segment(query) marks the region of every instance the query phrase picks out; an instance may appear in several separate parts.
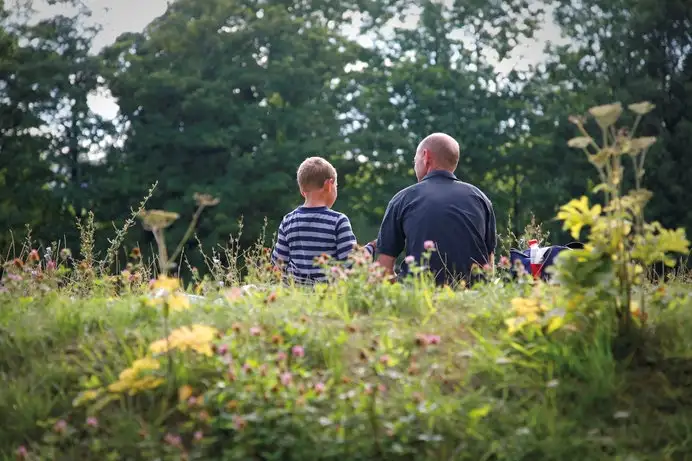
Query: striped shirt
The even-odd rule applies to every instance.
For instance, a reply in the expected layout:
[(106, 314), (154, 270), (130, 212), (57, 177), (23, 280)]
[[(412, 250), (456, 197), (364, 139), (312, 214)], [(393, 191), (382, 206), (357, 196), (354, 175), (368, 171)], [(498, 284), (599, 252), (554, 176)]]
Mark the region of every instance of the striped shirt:
[[(283, 265), (285, 274), (291, 276), (299, 283), (309, 284), (328, 280), (321, 268), (315, 264), (315, 259), (323, 254), (327, 254), (332, 258), (342, 261), (346, 259), (357, 243), (348, 218), (345, 214), (334, 211), (327, 207), (305, 207), (301, 206), (286, 215), (279, 226), (277, 240), (272, 255), (272, 263)], [(367, 250), (372, 254), (371, 246), (366, 246)]]

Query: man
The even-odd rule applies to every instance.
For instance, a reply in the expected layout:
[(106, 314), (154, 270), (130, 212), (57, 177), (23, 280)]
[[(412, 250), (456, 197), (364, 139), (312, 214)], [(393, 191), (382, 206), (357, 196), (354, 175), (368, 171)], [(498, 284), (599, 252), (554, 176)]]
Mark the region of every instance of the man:
[[(460, 181), (453, 173), (457, 167), (460, 153), (459, 145), (449, 134), (435, 133), (428, 136), (418, 145), (414, 160), (414, 168), (418, 183), (404, 189), (395, 195), (387, 206), (377, 241), (378, 261), (389, 274), (393, 274), (395, 260), (403, 250), (418, 262), (430, 241), (436, 246), (428, 266), (434, 273), (437, 284), (454, 284), (462, 279), (468, 284), (472, 283), (471, 268), (474, 263), (481, 267), (492, 263), (497, 240), (496, 235), (496, 222), (492, 203), (477, 187)], [(401, 276), (407, 274), (408, 266), (404, 261)]]

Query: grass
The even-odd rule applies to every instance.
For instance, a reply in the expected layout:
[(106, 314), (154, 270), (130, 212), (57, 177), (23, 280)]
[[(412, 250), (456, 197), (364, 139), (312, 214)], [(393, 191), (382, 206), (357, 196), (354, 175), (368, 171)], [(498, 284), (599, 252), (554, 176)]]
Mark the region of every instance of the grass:
[[(618, 360), (612, 354), (615, 330), (605, 314), (596, 320), (577, 311), (568, 324), (547, 335), (541, 327), (510, 335), (505, 322), (511, 312), (511, 299), (530, 296), (537, 289), (559, 305), (567, 302), (560, 288), (498, 281), (466, 291), (438, 290), (422, 281), (414, 285), (365, 284), (348, 279), (320, 291), (293, 288), (259, 289), (244, 295), (223, 291), (166, 316), (162, 306), (146, 305), (146, 290), (116, 296), (95, 292), (81, 298), (59, 289), (24, 297), (10, 292), (0, 295), (0, 370), (4, 384), (0, 394), (0, 418), (6, 422), (0, 434), (0, 459), (14, 459), (17, 455), (43, 459), (435, 459), (483, 460), (686, 459), (692, 451), (692, 309), (689, 285), (673, 282), (648, 295), (650, 308), (646, 325), (640, 329), (642, 355)], [(179, 327), (195, 324), (213, 326), (220, 333), (207, 343), (213, 346), (211, 357), (197, 352), (175, 350), (158, 358), (162, 368), (154, 372), (165, 381), (157, 388), (75, 406), (74, 402), (86, 389), (103, 387), (117, 381), (120, 372), (148, 353), (149, 345)]]

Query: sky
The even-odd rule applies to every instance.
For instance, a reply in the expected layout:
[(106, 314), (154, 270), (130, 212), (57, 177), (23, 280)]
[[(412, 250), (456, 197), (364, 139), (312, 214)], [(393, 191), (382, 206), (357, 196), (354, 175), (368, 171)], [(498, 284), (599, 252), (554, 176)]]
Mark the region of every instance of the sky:
[[(103, 27), (94, 44), (94, 49), (98, 50), (114, 42), (119, 35), (126, 32), (140, 32), (155, 18), (161, 15), (165, 12), (169, 0), (83, 0), (93, 13), (92, 19)], [(533, 40), (520, 44), (515, 50), (512, 57), (498, 64), (497, 69), (502, 73), (508, 72), (514, 68), (524, 69), (529, 65), (538, 63), (545, 58), (543, 50), (547, 42), (564, 44), (565, 40), (560, 35), (559, 29), (554, 23), (549, 22), (538, 32)], [(112, 119), (117, 115), (118, 109), (116, 101), (107, 94), (94, 94), (89, 97), (89, 105), (94, 112), (108, 119)], [(38, 0), (34, 5), (39, 17), (55, 14), (64, 11), (64, 6), (54, 7), (48, 7), (44, 0)], [(355, 27), (352, 31), (347, 31), (352, 37), (358, 39)], [(360, 37), (359, 41), (367, 43), (367, 39)]]

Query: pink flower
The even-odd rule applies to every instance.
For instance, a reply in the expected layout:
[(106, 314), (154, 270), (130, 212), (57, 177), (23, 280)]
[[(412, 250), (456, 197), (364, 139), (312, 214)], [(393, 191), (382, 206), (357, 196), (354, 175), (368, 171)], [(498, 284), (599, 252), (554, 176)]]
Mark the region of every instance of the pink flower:
[(261, 333), (261, 329), (258, 327), (253, 327), (249, 329), (251, 336), (259, 336)]
[(244, 418), (238, 415), (234, 415), (233, 419), (233, 423), (236, 430), (241, 430), (245, 428), (247, 424), (247, 423)]
[(427, 339), (429, 344), (433, 344), (434, 345), (439, 344), (441, 340), (440, 336), (436, 335), (427, 335)]
[(180, 437), (179, 436), (168, 433), (165, 437), (164, 439), (166, 443), (172, 446), (177, 447), (178, 447), (182, 445), (182, 441)]
[(196, 441), (200, 441), (203, 439), (203, 435), (204, 436), (202, 431), (196, 431), (194, 435), (194, 440)]
[(509, 259), (505, 256), (502, 256), (500, 259), (499, 263), (500, 267), (504, 268), (508, 268), (510, 267), (510, 263)]
[(304, 357), (305, 353), (303, 346), (297, 345), (292, 348), (292, 352), (293, 356), (300, 358)]
[(433, 250), (435, 249), (435, 245), (433, 241), (432, 240), (428, 240), (424, 242), (424, 249), (427, 251)]
[(390, 362), (390, 358), (389, 356), (385, 354), (380, 357), (380, 362), (383, 364), (388, 365)]
[(8, 277), (10, 280), (18, 282), (22, 280), (22, 277), (18, 275), (9, 273), (11, 274), (8, 274)]
[(94, 428), (98, 427), (98, 422), (97, 418), (93, 417), (89, 417), (86, 421), (87, 426)]
[(319, 394), (323, 393), (325, 389), (325, 387), (324, 383), (320, 382), (319, 382), (315, 384), (314, 388), (316, 393)]
[(64, 420), (60, 420), (55, 423), (54, 427), (54, 431), (57, 433), (64, 433), (67, 427), (67, 422)]
[(57, 267), (55, 261), (49, 261), (46, 266), (46, 270), (48, 271), (52, 271), (56, 269)]
[(26, 459), (28, 456), (28, 451), (25, 446), (22, 445), (17, 448), (16, 453), (18, 459)]
[(292, 377), (291, 373), (287, 372), (285, 372), (280, 375), (280, 380), (282, 384), (282, 385), (286, 386), (290, 385), (292, 381)]
[(287, 356), (287, 355), (285, 352), (281, 351), (277, 353), (277, 361), (282, 362), (286, 360)]
[(218, 347), (218, 354), (221, 355), (226, 355), (228, 352), (228, 346), (225, 344), (223, 344)]
[(490, 265), (489, 264), (485, 264), (483, 267), (483, 269), (485, 272), (489, 272), (491, 269)]
[(410, 255), (405, 257), (404, 262), (408, 265), (412, 264), (415, 260), (414, 256)]

